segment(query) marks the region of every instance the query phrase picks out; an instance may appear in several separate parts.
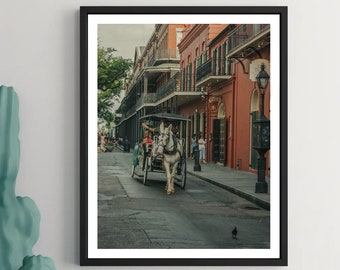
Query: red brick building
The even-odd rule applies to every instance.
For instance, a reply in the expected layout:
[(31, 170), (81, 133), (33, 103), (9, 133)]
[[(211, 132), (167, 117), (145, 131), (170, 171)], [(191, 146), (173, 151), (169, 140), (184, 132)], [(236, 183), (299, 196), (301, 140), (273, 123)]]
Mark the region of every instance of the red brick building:
[[(181, 84), (185, 87), (192, 87), (192, 91), (201, 91), (203, 100), (193, 102), (180, 109), (181, 114), (191, 116), (192, 120), (191, 134), (200, 132), (207, 138), (206, 153), (208, 162), (216, 162), (232, 168), (252, 171), (257, 169), (257, 153), (253, 148), (253, 137), (252, 123), (258, 117), (261, 99), (255, 80), (263, 61), (266, 65), (266, 71), (270, 74), (270, 25), (191, 25), (184, 28), (185, 33), (181, 42), (178, 47), (181, 55)], [(270, 119), (270, 84), (266, 90), (264, 107), (266, 117)]]

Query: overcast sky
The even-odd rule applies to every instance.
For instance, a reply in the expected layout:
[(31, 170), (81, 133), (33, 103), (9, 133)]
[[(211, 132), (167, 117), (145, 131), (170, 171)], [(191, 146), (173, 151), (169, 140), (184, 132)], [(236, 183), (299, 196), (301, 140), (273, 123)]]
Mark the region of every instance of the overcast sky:
[(98, 34), (101, 46), (106, 47), (114, 47), (117, 51), (117, 56), (122, 56), (123, 58), (127, 58), (134, 59), (135, 46), (145, 46), (150, 38), (154, 30), (155, 25), (149, 24), (100, 24), (98, 27)]

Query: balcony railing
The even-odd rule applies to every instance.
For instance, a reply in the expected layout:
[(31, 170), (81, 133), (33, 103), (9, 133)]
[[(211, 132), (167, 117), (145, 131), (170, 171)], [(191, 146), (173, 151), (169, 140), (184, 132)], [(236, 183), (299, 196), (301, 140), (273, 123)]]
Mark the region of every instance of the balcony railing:
[(148, 62), (147, 66), (151, 66), (155, 63), (156, 59), (156, 57), (157, 56), (153, 55), (152, 56)]
[(137, 100), (135, 104), (130, 107), (126, 112), (126, 116), (128, 116), (136, 111), (138, 108), (147, 103), (155, 103), (157, 99), (156, 94), (157, 93), (149, 93), (145, 94), (143, 93)]
[(229, 76), (230, 74), (230, 60), (228, 59), (211, 58), (206, 62), (197, 68), (196, 75), (196, 82), (199, 82), (203, 80), (208, 77), (217, 76)]
[(180, 57), (179, 54), (178, 50), (175, 48), (171, 48), (167, 49), (161, 50), (156, 50), (149, 60), (148, 61), (147, 66), (152, 66), (159, 61), (166, 61), (176, 59), (174, 60), (179, 60)]
[(243, 24), (234, 29), (228, 36), (228, 47), (227, 51), (229, 55), (231, 53), (236, 49), (249, 41), (270, 28), (270, 24)]
[(157, 100), (159, 100), (169, 95), (173, 92), (179, 90), (180, 85), (179, 78), (179, 73), (177, 73), (164, 85), (157, 89)]
[(138, 104), (135, 104), (127, 110), (125, 114), (125, 116), (128, 116), (136, 111), (137, 105)]
[(170, 59), (175, 59), (179, 58), (179, 54), (177, 49), (175, 48), (168, 48), (170, 49), (161, 50), (157, 50), (156, 53), (156, 58), (159, 59), (169, 58)]
[(197, 67), (196, 76), (196, 81), (200, 81), (202, 79), (206, 77), (210, 74), (212, 73), (212, 59), (209, 59), (208, 61), (201, 65), (202, 66)]
[(136, 105), (137, 108), (143, 105), (143, 104), (150, 103), (155, 103), (156, 101), (156, 93), (150, 93), (144, 94), (144, 93), (140, 96), (142, 97), (138, 99)]

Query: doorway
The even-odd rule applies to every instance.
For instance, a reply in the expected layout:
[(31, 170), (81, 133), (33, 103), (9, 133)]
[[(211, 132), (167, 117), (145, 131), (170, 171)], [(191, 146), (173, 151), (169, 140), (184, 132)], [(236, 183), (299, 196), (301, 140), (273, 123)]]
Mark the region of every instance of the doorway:
[(225, 118), (225, 108), (223, 104), (219, 105), (218, 118), (213, 120), (213, 132), (212, 137), (213, 141), (212, 152), (213, 161), (216, 162), (221, 163), (225, 166), (227, 163), (227, 121)]
[(253, 148), (253, 142), (255, 141), (254, 134), (253, 125), (254, 121), (256, 121), (258, 117), (259, 103), (258, 93), (256, 89), (254, 89), (253, 92), (251, 102), (251, 107), (250, 118), (251, 116), (250, 123), (250, 158), (249, 167), (252, 169), (256, 170), (258, 165), (258, 155), (257, 151)]

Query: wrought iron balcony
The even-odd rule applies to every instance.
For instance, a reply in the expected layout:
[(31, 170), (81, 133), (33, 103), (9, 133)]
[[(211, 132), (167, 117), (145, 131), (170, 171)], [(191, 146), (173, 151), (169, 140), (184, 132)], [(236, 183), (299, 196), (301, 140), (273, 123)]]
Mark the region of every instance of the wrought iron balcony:
[(223, 80), (227, 80), (231, 78), (230, 71), (230, 63), (228, 59), (217, 59), (211, 58), (206, 62), (197, 68), (196, 73), (196, 87), (211, 86), (222, 81)]
[(212, 59), (209, 59), (209, 60), (197, 68), (196, 75), (196, 82), (198, 82), (212, 73)]
[(156, 98), (156, 93), (148, 93), (144, 94), (144, 92), (138, 100), (137, 99), (136, 107), (138, 108), (144, 105), (151, 104), (155, 103), (157, 99)]
[(134, 113), (136, 111), (137, 105), (135, 104), (132, 106), (126, 111), (125, 116), (127, 117)]
[(233, 30), (228, 36), (228, 40), (227, 57), (245, 57), (256, 52), (262, 48), (270, 44), (270, 24), (242, 24)]
[(157, 93), (150, 93), (144, 94), (139, 95), (139, 97), (134, 105), (131, 106), (126, 112), (126, 116), (129, 116), (134, 113), (141, 107), (144, 105), (145, 106), (153, 106), (157, 99), (156, 94)]
[(176, 73), (166, 84), (157, 89), (157, 95), (156, 93), (157, 100), (160, 100), (165, 97), (169, 95), (173, 92), (179, 90), (179, 84), (180, 86), (179, 79), (179, 73)]
[(178, 50), (175, 48), (170, 48), (168, 49), (160, 50), (156, 50), (149, 60), (147, 64), (147, 66), (153, 66), (168, 62), (178, 62), (180, 58), (180, 56)]

